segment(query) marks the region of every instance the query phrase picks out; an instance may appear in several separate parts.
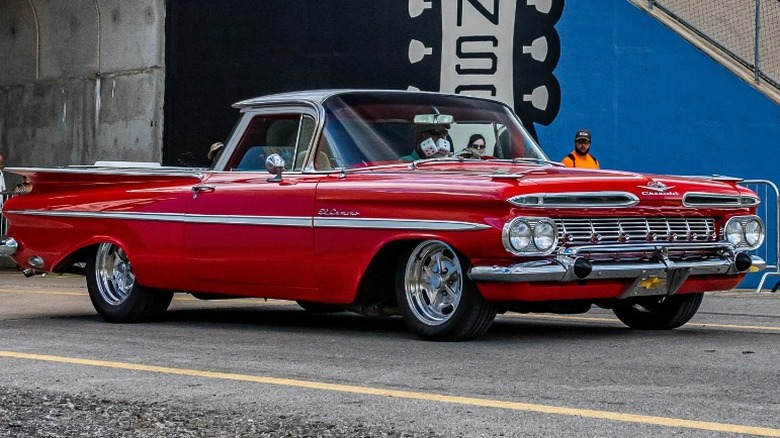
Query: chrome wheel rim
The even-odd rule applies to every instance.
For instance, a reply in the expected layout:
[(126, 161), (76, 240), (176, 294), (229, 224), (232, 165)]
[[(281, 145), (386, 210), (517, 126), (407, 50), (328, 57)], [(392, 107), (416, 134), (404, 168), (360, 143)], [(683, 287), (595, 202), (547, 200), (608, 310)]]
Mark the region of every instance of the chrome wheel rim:
[(96, 257), (96, 265), (95, 273), (99, 292), (104, 301), (108, 304), (114, 306), (119, 305), (126, 301), (133, 289), (135, 282), (135, 276), (133, 272), (132, 267), (124, 251), (118, 246), (108, 243), (104, 243), (99, 246)]
[(439, 325), (448, 321), (454, 314), (461, 300), (463, 288), (463, 279), (461, 266), (457, 256), (452, 248), (440, 241), (427, 241), (420, 244), (411, 254), (405, 270), (404, 283), (406, 299), (413, 313), (418, 320), (428, 325)]

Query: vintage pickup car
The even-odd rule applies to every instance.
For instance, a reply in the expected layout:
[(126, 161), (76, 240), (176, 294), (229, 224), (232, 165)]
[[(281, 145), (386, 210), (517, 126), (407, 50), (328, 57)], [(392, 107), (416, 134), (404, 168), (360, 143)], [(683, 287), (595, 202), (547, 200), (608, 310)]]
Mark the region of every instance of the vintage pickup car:
[[(159, 317), (167, 308), (174, 292), (188, 292), (197, 297), (259, 297), (294, 300), (308, 311), (352, 310), (371, 316), (401, 315), (409, 328), (425, 340), (463, 340), (485, 334), (499, 312), (586, 313), (593, 305), (612, 310), (627, 326), (638, 329), (672, 329), (687, 323), (698, 310), (704, 292), (734, 288), (748, 272), (762, 270), (767, 263), (749, 252), (764, 242), (764, 224), (754, 213), (760, 198), (733, 179), (646, 175), (620, 171), (569, 169), (549, 160), (508, 106), (488, 99), (435, 93), (369, 90), (326, 90), (265, 96), (234, 104), (243, 114), (212, 168), (85, 166), (7, 169), (30, 178), (33, 187), (5, 202), (3, 213), (11, 225), (0, 241), (0, 254), (12, 257), (30, 275), (41, 272), (84, 273), (94, 309), (108, 322), (132, 322)], [(457, 154), (473, 134), (481, 134), (487, 145), (486, 155), (471, 160)]]

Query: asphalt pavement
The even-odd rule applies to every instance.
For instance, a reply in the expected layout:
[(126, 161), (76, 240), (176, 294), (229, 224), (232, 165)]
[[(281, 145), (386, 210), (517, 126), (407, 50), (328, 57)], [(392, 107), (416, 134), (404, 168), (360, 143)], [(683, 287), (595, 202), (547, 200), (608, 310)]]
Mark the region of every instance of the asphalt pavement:
[(396, 437), (595, 436), (780, 436), (780, 295), (739, 291), (708, 293), (698, 314), (686, 325), (673, 331), (639, 331), (627, 329), (608, 310), (596, 309), (582, 315), (502, 314), (487, 334), (471, 342), (436, 343), (417, 340), (397, 317), (372, 319), (348, 313), (311, 314), (291, 302), (256, 299), (202, 301), (178, 293), (163, 321), (140, 324), (112, 324), (102, 321), (91, 307), (82, 276), (52, 276), (25, 278), (15, 270), (2, 270), (0, 280), (0, 436), (188, 437), (237, 436), (391, 436)]

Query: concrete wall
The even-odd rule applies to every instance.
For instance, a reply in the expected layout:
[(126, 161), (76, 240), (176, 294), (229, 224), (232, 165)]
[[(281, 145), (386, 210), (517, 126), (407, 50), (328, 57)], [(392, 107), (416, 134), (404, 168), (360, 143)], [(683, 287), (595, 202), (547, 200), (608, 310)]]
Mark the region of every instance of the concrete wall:
[(162, 112), (164, 85), (164, 34), (165, 0), (136, 0), (129, 2), (118, 0), (0, 0), (0, 56), (5, 65), (0, 68), (0, 151), (5, 152), (7, 166), (48, 166), (91, 163), (103, 159), (159, 161), (162, 154)]

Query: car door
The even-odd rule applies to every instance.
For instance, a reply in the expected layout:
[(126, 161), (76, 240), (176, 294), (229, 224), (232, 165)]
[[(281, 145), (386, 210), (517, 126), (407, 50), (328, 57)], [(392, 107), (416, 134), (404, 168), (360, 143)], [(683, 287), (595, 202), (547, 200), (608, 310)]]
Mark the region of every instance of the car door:
[[(245, 115), (249, 120), (238, 144), (229, 146), (226, 170), (206, 173), (202, 181), (193, 188), (192, 208), (185, 232), (188, 267), (199, 291), (293, 299), (316, 299), (317, 293), (313, 265), (313, 214), (315, 191), (319, 176), (300, 172), (303, 161), (295, 158), (309, 149), (316, 122), (313, 114), (288, 110), (268, 113), (259, 112)], [(265, 168), (265, 159), (272, 154), (278, 154), (285, 159), (286, 169), (281, 181), (274, 181)]]

